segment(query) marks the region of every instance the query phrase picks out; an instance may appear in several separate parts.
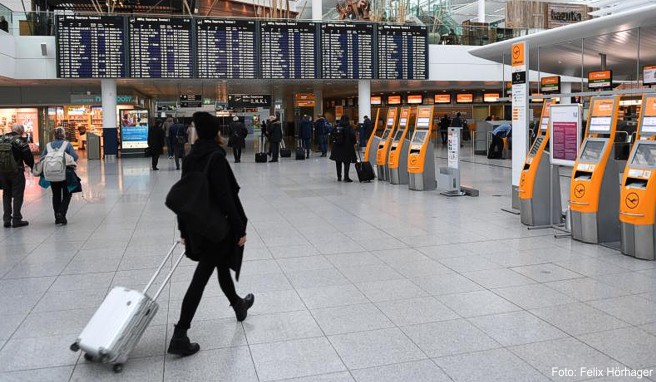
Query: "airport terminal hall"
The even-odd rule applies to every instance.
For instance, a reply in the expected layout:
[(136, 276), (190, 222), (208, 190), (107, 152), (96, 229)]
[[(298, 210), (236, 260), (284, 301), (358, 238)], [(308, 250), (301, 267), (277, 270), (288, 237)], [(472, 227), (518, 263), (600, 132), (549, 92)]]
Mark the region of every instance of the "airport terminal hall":
[(409, 382), (656, 381), (656, 87), (656, 0), (0, 0), (0, 188), (2, 195), (2, 226), (0, 230), (0, 382)]

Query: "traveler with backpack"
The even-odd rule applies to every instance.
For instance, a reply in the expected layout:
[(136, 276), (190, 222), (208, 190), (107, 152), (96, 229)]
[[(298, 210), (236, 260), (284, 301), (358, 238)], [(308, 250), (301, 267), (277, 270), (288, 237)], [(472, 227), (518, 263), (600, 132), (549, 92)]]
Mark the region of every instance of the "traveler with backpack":
[(24, 173), (25, 167), (25, 163), (31, 170), (34, 166), (34, 159), (27, 142), (21, 137), (24, 133), (24, 126), (17, 124), (12, 127), (12, 131), (3, 136), (0, 140), (0, 180), (3, 190), (3, 207), (4, 211), (3, 218), (5, 228), (11, 227), (15, 228), (27, 226), (29, 223), (23, 220), (21, 213), (26, 182)]
[(353, 129), (347, 116), (343, 116), (340, 120), (337, 126), (333, 131), (331, 135), (333, 143), (330, 159), (336, 161), (337, 180), (342, 182), (342, 166), (344, 170), (344, 182), (352, 182), (349, 176), (350, 163), (357, 161), (355, 151), (356, 137)]
[(230, 136), (228, 140), (228, 146), (233, 148), (234, 163), (240, 163), (241, 153), (243, 148), (245, 148), (245, 139), (248, 134), (248, 130), (243, 123), (239, 121), (239, 117), (234, 116), (232, 121), (229, 126), (230, 132)]
[(327, 151), (328, 127), (330, 126), (329, 122), (325, 119), (323, 115), (319, 115), (315, 122), (314, 121), (315, 132), (318, 142), (319, 148), (321, 152), (321, 157), (327, 157)]
[(219, 130), (219, 120), (207, 112), (196, 112), (193, 117), (199, 138), (183, 162), (182, 180), (194, 178), (199, 171), (208, 177), (209, 195), (213, 198), (207, 208), (227, 220), (225, 237), (217, 241), (210, 239), (204, 231), (207, 227), (205, 222), (178, 216), (178, 224), (187, 255), (191, 259), (198, 262), (191, 282), (182, 302), (180, 317), (175, 327), (167, 352), (184, 357), (194, 354), (200, 350), (200, 346), (190, 341), (187, 332), (190, 327), (208, 281), (216, 268), (220, 288), (234, 310), (237, 321), (245, 321), (248, 309), (254, 304), (254, 297), (251, 293), (242, 299), (237, 293), (231, 275), (230, 269), (235, 270), (235, 279), (239, 279), (244, 246), (246, 242), (247, 218), (238, 195), (239, 186), (227, 159), (225, 151), (221, 146), (223, 142), (218, 134)]
[(57, 127), (54, 132), (54, 140), (47, 144), (40, 158), (39, 164), (45, 180), (49, 182), (52, 189), (53, 198), (52, 203), (55, 216), (55, 224), (60, 225), (66, 225), (67, 221), (66, 216), (72, 195), (68, 187), (68, 183), (66, 179), (66, 167), (70, 165), (70, 160), (77, 161), (78, 156), (71, 144), (65, 138), (65, 129), (62, 127)]

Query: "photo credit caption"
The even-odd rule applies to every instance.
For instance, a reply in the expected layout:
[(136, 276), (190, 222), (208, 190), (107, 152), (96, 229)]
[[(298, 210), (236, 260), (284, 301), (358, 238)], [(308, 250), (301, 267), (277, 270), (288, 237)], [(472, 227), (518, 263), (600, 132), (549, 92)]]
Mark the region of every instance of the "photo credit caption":
[(569, 368), (551, 367), (551, 377), (611, 377), (634, 377), (637, 379), (641, 379), (644, 377), (652, 377), (654, 370), (650, 369), (632, 369), (625, 367), (609, 367), (607, 368), (591, 367)]

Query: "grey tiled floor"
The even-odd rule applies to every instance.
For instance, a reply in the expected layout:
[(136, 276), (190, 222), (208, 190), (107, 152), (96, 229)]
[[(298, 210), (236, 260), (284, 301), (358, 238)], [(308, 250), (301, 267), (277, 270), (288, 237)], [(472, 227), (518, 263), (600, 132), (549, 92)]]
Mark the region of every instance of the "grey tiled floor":
[[(25, 229), (2, 229), (0, 239), (0, 381), (277, 381), (529, 381), (594, 379), (577, 373), (580, 367), (655, 368), (656, 359), (656, 263), (633, 260), (606, 248), (554, 238), (549, 230), (527, 231), (516, 216), (500, 211), (511, 204), (509, 162), (464, 157), (462, 182), (480, 189), (479, 198), (444, 198), (436, 192), (411, 192), (405, 187), (378, 182), (344, 184), (335, 181), (333, 162), (315, 156), (307, 161), (284, 160), (275, 164), (254, 164), (251, 152), (246, 152), (242, 163), (234, 166), (249, 219), (248, 242), (238, 292), (256, 294), (256, 303), (245, 322), (237, 323), (214, 278), (210, 281), (189, 335), (203, 347), (199, 354), (182, 360), (164, 353), (195, 265), (186, 258), (161, 296), (161, 308), (120, 376), (104, 365), (91, 364), (68, 349), (112, 285), (142, 288), (176, 235), (174, 216), (162, 205), (165, 195), (180, 173), (163, 157), (160, 172), (152, 173), (145, 158), (106, 163), (83, 161), (80, 171), (86, 191), (74, 198), (67, 227), (55, 227), (50, 210), (50, 191), (43, 191), (29, 178), (24, 214), (31, 224)], [(574, 369), (575, 377), (551, 376), (553, 367)], [(443, 165), (444, 149), (438, 147), (436, 162)]]

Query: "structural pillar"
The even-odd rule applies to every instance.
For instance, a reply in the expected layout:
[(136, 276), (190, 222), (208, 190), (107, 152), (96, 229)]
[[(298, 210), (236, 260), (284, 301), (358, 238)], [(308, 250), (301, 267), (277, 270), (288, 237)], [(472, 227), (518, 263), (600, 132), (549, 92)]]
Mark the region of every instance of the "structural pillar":
[(322, 1), (320, 0), (312, 0), (312, 20), (317, 21), (321, 21), (322, 19)]
[(116, 102), (117, 100), (117, 84), (116, 79), (102, 79), (101, 82), (102, 106), (103, 114), (103, 141), (104, 155), (106, 159), (116, 158), (118, 151), (118, 138)]
[(358, 116), (358, 122), (363, 123), (365, 115), (371, 117), (371, 106), (370, 102), (371, 98), (371, 80), (358, 80), (358, 105), (359, 109)]
[[(561, 88), (560, 93), (565, 94), (570, 94), (571, 92), (571, 86), (572, 84), (568, 82), (567, 83), (563, 82), (561, 82)], [(565, 97), (561, 97), (560, 102), (560, 104), (571, 104), (571, 96), (567, 96)]]
[(315, 89), (314, 91), (315, 99), (315, 103), (313, 120), (315, 120), (318, 116), (323, 114), (323, 105), (322, 90), (320, 89)]
[(480, 23), (486, 22), (486, 18), (485, 13), (486, 11), (485, 0), (478, 0), (478, 22), (482, 22)]

